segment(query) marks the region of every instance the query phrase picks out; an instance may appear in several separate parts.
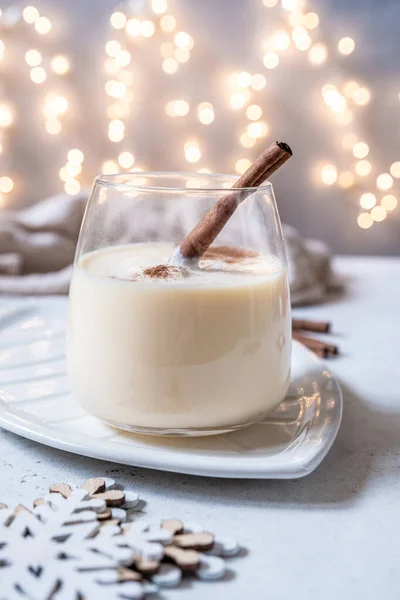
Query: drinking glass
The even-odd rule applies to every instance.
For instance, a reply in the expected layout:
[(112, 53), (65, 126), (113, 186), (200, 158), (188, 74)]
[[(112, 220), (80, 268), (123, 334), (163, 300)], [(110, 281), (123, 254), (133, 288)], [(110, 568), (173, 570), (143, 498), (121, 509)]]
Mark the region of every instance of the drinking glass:
[(83, 408), (107, 424), (138, 433), (166, 435), (210, 435), (239, 429), (261, 420), (283, 401), (290, 379), (291, 341), (291, 318), (286, 253), (272, 185), (268, 181), (256, 188), (243, 190), (246, 196), (197, 266), (189, 265), (182, 280), (140, 278), (140, 267), (166, 263), (176, 247), (221, 196), (239, 191), (228, 191), (237, 179), (229, 175), (161, 172), (137, 172), (96, 177), (81, 228), (71, 282), (67, 344), (68, 365), (72, 391)]

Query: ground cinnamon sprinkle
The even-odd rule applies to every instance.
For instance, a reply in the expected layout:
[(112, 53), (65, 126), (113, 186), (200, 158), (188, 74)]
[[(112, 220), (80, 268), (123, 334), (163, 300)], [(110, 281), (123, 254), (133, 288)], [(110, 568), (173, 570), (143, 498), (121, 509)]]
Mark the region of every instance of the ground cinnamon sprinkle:
[(242, 262), (245, 258), (253, 258), (258, 256), (258, 252), (239, 247), (227, 246), (226, 244), (221, 246), (212, 246), (206, 251), (202, 257), (203, 260), (221, 260), (225, 262), (230, 264)]
[(187, 277), (189, 274), (189, 270), (183, 267), (178, 267), (170, 265), (161, 264), (153, 267), (150, 267), (143, 270), (143, 275), (152, 279), (178, 279), (182, 277)]

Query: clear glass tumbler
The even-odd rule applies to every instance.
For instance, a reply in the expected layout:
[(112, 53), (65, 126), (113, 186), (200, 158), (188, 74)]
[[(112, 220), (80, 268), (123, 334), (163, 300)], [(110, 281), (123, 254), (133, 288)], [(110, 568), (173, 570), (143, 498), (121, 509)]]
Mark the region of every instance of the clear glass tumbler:
[(286, 255), (273, 189), (269, 182), (251, 190), (198, 264), (189, 265), (175, 276), (148, 276), (146, 269), (159, 264), (166, 265), (176, 247), (218, 199), (227, 193), (237, 178), (223, 175), (172, 173), (128, 173), (97, 177), (88, 203), (79, 238), (70, 291), (67, 353), (72, 390), (81, 405), (89, 412), (108, 424), (134, 432), (165, 435), (209, 435), (235, 430), (261, 420), (283, 400), (289, 384), (291, 352), (291, 317)]

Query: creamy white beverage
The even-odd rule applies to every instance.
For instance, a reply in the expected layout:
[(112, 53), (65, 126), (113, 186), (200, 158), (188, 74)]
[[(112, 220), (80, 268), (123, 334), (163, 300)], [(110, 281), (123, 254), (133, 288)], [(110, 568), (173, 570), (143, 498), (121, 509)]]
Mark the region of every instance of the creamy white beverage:
[(70, 293), (68, 344), (69, 369), (73, 393), (87, 411), (105, 421), (127, 429), (170, 430), (192, 430), (204, 433), (238, 427), (260, 420), (283, 400), (289, 384), (291, 347), (291, 316), (286, 273), (278, 259), (253, 253), (227, 252), (212, 249), (196, 269), (153, 267), (166, 264), (174, 249), (170, 243), (149, 243), (105, 248), (83, 255), (74, 269)]

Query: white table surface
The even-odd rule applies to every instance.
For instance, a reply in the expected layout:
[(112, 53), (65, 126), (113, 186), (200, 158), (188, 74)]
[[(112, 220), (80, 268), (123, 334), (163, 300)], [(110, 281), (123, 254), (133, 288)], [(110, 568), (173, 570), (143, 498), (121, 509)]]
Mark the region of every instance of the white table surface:
[(291, 481), (255, 481), (210, 479), (127, 467), (85, 458), (48, 448), (1, 430), (0, 500), (10, 505), (43, 495), (50, 483), (63, 480), (76, 481), (95, 475), (110, 475), (128, 488), (135, 489), (146, 503), (144, 510), (151, 517), (177, 516), (202, 522), (210, 530), (235, 536), (246, 549), (245, 555), (230, 561), (232, 572), (224, 582), (213, 583), (197, 582), (182, 589), (166, 591), (163, 597), (172, 599), (212, 600), (221, 598), (267, 600), (332, 600), (356, 598), (360, 600), (398, 600), (400, 584), (400, 390), (396, 376), (400, 376), (400, 259), (380, 258), (341, 258), (336, 261), (337, 271), (347, 277), (347, 293), (320, 306), (296, 310), (296, 315), (333, 320), (335, 337), (342, 350), (340, 357), (327, 363), (341, 384), (344, 395), (344, 416), (337, 440), (324, 462), (314, 473), (303, 479)]

